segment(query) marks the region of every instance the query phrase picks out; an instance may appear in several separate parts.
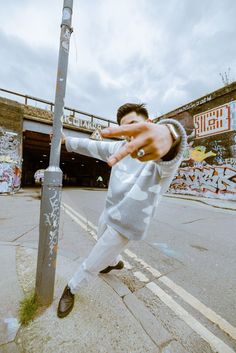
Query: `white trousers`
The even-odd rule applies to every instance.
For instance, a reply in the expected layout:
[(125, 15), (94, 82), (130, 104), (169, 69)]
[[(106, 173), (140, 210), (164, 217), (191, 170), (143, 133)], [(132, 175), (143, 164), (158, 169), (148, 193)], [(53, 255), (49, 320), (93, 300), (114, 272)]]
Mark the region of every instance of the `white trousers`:
[(130, 239), (128, 239), (103, 222), (103, 217), (101, 216), (99, 221), (98, 230), (98, 240), (97, 242), (88, 256), (83, 262), (70, 280), (68, 284), (72, 293), (74, 294), (84, 285), (95, 278), (96, 275), (102, 270), (108, 266), (114, 266), (119, 262), (120, 258), (120, 254), (126, 247)]

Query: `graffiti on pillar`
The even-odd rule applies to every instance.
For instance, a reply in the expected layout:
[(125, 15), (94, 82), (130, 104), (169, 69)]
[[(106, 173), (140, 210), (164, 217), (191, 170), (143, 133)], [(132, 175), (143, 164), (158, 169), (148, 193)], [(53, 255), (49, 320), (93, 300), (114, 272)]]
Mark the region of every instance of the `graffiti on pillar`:
[(170, 187), (169, 192), (219, 198), (236, 200), (236, 100), (201, 113), (192, 116), (189, 112), (181, 113), (175, 117), (183, 124), (186, 130), (188, 138), (188, 147), (185, 152), (183, 161)]
[(19, 190), (21, 181), (22, 159), (22, 145), (20, 135), (12, 131), (7, 131), (1, 128), (0, 131), (0, 193), (4, 193), (13, 192)]

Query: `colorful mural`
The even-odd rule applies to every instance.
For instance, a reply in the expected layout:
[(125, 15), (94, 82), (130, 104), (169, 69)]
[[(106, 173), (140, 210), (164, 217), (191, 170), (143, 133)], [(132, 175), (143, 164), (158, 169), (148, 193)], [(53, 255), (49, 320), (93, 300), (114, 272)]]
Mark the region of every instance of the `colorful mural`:
[(175, 117), (185, 126), (187, 132), (189, 148), (185, 151), (184, 159), (170, 187), (169, 192), (172, 193), (187, 194), (207, 197), (236, 200), (236, 100), (228, 103), (197, 114), (192, 116), (189, 112), (181, 113)]
[(196, 195), (203, 195), (207, 197), (215, 197), (216, 195), (221, 198), (227, 198), (227, 199), (236, 195), (236, 169), (224, 166), (225, 167), (213, 166), (202, 166), (198, 167), (190, 167), (180, 168), (177, 175), (173, 181), (171, 187), (171, 189), (177, 193), (187, 194)]
[(21, 180), (22, 162), (22, 146), (21, 137), (16, 133), (12, 131), (8, 131), (1, 128), (0, 131), (0, 193), (5, 193), (18, 191), (20, 187)]

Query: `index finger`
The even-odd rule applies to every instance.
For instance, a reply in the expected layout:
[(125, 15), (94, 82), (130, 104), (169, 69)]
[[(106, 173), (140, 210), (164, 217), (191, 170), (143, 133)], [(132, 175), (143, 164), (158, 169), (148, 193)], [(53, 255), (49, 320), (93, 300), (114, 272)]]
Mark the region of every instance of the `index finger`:
[(112, 127), (106, 128), (101, 131), (102, 136), (105, 137), (114, 137), (131, 136), (135, 136), (144, 130), (145, 124), (143, 123), (136, 123), (134, 124), (130, 124), (124, 125), (117, 127)]

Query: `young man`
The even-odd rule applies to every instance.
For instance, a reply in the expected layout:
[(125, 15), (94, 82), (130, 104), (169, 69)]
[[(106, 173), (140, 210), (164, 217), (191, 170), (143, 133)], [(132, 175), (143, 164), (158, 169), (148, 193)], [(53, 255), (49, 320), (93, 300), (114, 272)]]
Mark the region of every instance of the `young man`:
[(99, 273), (107, 273), (114, 269), (121, 269), (124, 265), (119, 256), (122, 251), (126, 248), (130, 240), (141, 240), (147, 235), (148, 227), (162, 195), (167, 189), (181, 161), (186, 144), (186, 134), (181, 124), (174, 119), (166, 119), (154, 125), (149, 119), (148, 113), (143, 104), (126, 103), (117, 110), (117, 120), (120, 127), (106, 129), (102, 131), (103, 136), (126, 136), (126, 140), (118, 141), (96, 141), (85, 138), (65, 138), (67, 151), (72, 151), (106, 161), (112, 168), (105, 207), (99, 220), (98, 231), (98, 240), (87, 258), (81, 265), (66, 286), (59, 302), (57, 314), (61, 318), (67, 316), (73, 308), (74, 302), (74, 294), (78, 292), (82, 285)]

